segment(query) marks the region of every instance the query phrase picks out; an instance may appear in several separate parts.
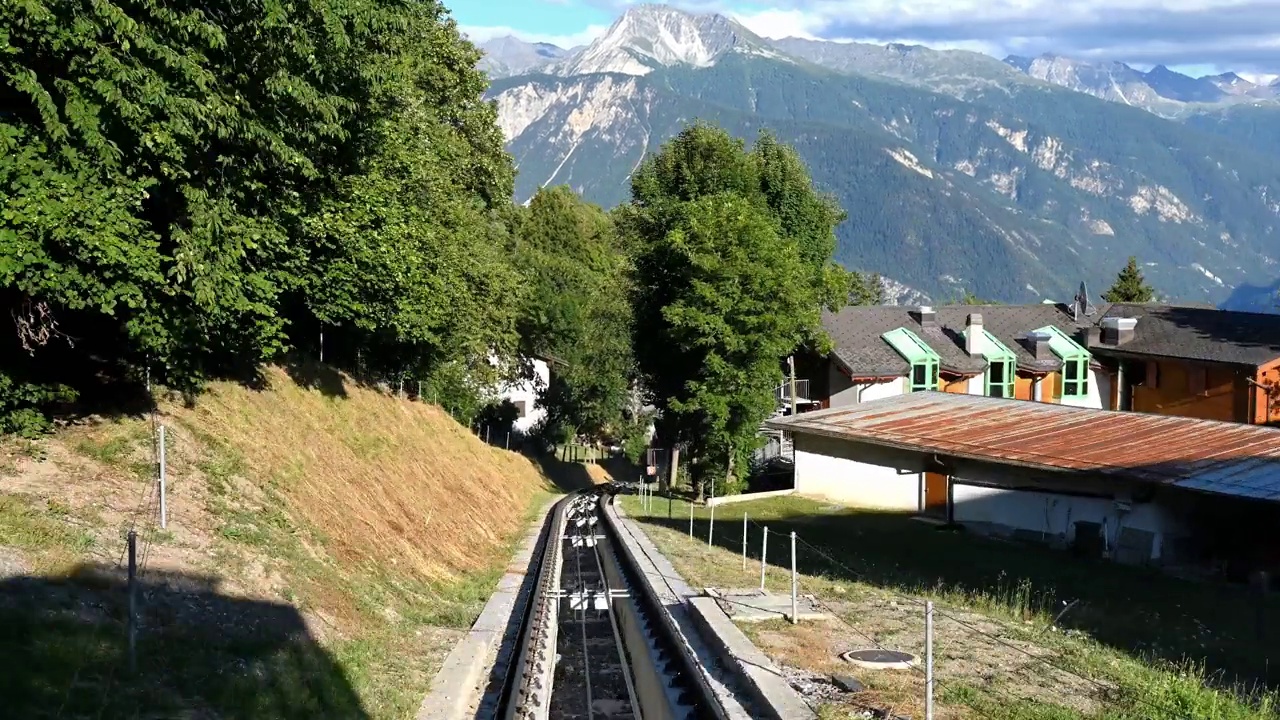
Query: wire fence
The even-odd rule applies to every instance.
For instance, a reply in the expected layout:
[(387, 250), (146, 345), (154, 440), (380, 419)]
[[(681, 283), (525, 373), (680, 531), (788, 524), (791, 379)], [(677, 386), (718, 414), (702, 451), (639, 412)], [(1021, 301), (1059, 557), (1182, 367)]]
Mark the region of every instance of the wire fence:
[[(687, 535), (690, 544), (739, 554), (740, 562), (713, 561), (715, 577), (733, 582), (736, 589), (754, 588), (763, 593), (793, 593), (792, 613), (782, 612), (783, 618), (794, 623), (804, 616), (796, 612), (797, 605), (812, 603), (869, 648), (885, 652), (907, 652), (917, 657), (908, 669), (920, 682), (918, 702), (928, 720), (932, 720), (934, 703), (941, 692), (960, 698), (970, 695), (975, 683), (993, 702), (1042, 704), (1058, 690), (1091, 692), (1095, 701), (1104, 705), (1119, 700), (1121, 690), (1114, 682), (1093, 677), (1078, 661), (1028, 640), (1010, 637), (999, 624), (941, 604), (938, 598), (921, 598), (878, 584), (840, 558), (837, 551), (812, 542), (796, 532), (772, 529), (731, 505), (708, 506), (669, 495), (659, 497), (653, 484), (639, 489), (639, 518), (661, 521)], [(893, 625), (898, 629), (919, 627), (919, 634), (912, 639), (909, 631), (880, 632), (863, 628), (867, 608), (855, 607), (841, 583), (863, 583), (880, 588), (899, 609)], [(1150, 717), (1173, 718), (1189, 717), (1185, 709), (1129, 692), (1122, 699), (1145, 710)], [(974, 672), (975, 657), (998, 655), (1007, 659), (1003, 671), (999, 662), (991, 662), (983, 672)], [(1032, 684), (1004, 681), (1019, 673), (1034, 680)], [(749, 600), (722, 597), (722, 601), (752, 607)], [(939, 662), (938, 646), (949, 648)], [(895, 717), (892, 708), (884, 708), (887, 717)]]
[[(114, 570), (127, 573), (124, 586), (127, 597), (125, 617), (110, 617), (90, 635), (89, 642), (102, 647), (124, 646), (128, 664), (109, 662), (104, 675), (95, 678), (102, 694), (88, 706), (96, 708), (91, 717), (103, 718), (117, 693), (122, 674), (131, 675), (137, 672), (136, 637), (146, 600), (139, 591), (140, 581), (146, 576), (157, 532), (162, 524), (163, 478), (166, 473), (163, 444), (165, 437), (148, 371), (145, 385), (151, 400), (148, 416), (150, 443), (150, 465), (152, 472), (125, 513), (126, 523), (120, 527), (118, 556), (111, 552), (115, 559)], [(83, 711), (85, 703), (72, 703), (74, 693), (90, 686), (89, 678), (90, 664), (100, 662), (102, 656), (91, 647), (86, 647), (77, 660), (77, 664), (54, 715), (58, 719), (74, 707)]]

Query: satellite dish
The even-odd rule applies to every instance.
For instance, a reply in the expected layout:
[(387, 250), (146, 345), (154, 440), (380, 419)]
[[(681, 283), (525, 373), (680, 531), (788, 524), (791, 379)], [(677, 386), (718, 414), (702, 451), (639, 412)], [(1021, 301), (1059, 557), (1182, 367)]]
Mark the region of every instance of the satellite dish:
[(1090, 317), (1096, 314), (1096, 308), (1090, 303), (1086, 283), (1082, 280), (1078, 293), (1074, 299), (1075, 300), (1073, 308), (1075, 321), (1079, 322), (1082, 315)]

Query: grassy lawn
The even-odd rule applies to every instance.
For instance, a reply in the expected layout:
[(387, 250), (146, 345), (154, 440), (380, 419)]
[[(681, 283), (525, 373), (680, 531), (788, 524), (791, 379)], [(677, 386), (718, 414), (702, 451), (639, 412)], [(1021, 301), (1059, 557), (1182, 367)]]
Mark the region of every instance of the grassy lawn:
[[(1280, 684), (1280, 642), (1259, 636), (1259, 616), (1273, 632), (1280, 627), (1280, 602), (1263, 608), (1247, 589), (1175, 579), (1150, 570), (1079, 558), (1047, 548), (983, 538), (910, 520), (901, 514), (855, 511), (791, 496), (718, 507), (712, 548), (707, 545), (709, 509), (694, 508), (694, 542), (688, 537), (689, 505), (677, 499), (668, 516), (668, 501), (655, 498), (653, 514), (645, 514), (634, 496), (622, 502), (693, 586), (752, 587), (759, 584), (760, 524), (769, 526), (770, 591), (789, 593), (790, 531), (822, 551), (798, 544), (801, 592), (816, 595), (837, 617), (832, 623), (791, 625), (784, 622), (744, 625), (744, 630), (778, 662), (820, 673), (854, 671), (835, 657), (844, 650), (878, 646), (923, 653), (923, 598), (936, 601), (934, 660), (940, 683), (935, 696), (944, 717), (1007, 720), (1057, 720), (1091, 718), (1111, 720), (1256, 719), (1277, 717), (1277, 695), (1254, 689)], [(870, 688), (863, 702), (904, 714), (920, 712), (924, 681), (915, 672), (856, 672)], [(750, 517), (747, 570), (741, 568), (742, 514)]]

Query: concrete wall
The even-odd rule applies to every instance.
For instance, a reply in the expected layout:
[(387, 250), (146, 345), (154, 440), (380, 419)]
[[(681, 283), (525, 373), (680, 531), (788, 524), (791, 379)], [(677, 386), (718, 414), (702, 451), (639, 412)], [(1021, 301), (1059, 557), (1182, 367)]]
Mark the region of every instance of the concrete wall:
[(829, 407), (842, 407), (903, 394), (905, 390), (905, 377), (900, 377), (888, 382), (855, 384), (832, 364), (830, 368), (828, 381), (831, 392)]

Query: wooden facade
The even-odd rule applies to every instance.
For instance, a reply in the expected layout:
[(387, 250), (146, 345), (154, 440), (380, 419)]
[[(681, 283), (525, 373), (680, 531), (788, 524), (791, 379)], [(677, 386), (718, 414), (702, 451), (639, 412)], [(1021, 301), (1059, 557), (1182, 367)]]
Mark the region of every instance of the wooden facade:
[(1232, 422), (1261, 424), (1266, 422), (1267, 409), (1264, 401), (1260, 408), (1254, 398), (1261, 393), (1249, 380), (1265, 383), (1266, 372), (1253, 373), (1245, 369), (1223, 364), (1195, 363), (1179, 360), (1154, 358), (1129, 365), (1136, 376), (1128, 379), (1132, 382), (1132, 411)]
[(1250, 412), (1255, 424), (1280, 425), (1280, 358), (1274, 362), (1260, 368), (1254, 379), (1257, 385), (1249, 384), (1249, 391), (1251, 402)]

